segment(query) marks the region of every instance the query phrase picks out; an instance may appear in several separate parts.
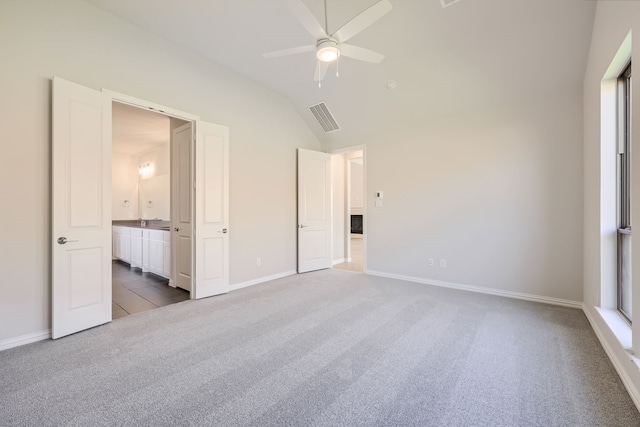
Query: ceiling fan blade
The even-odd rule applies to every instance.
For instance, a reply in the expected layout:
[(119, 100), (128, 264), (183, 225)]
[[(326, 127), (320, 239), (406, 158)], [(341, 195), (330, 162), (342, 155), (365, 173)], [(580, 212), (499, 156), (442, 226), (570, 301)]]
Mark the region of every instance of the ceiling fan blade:
[(316, 45), (306, 45), (308, 46), (303, 46), (292, 48), (265, 53), (262, 56), (265, 58), (272, 58), (285, 56), (299, 54), (308, 52), (312, 52), (316, 50)]
[(382, 17), (392, 9), (392, 6), (389, 0), (381, 0), (364, 11), (348, 22), (331, 36), (340, 42), (344, 42), (364, 30)]
[(385, 56), (377, 52), (371, 50), (356, 46), (347, 44), (340, 44), (339, 49), (342, 56), (344, 56), (363, 61), (374, 63), (378, 63), (382, 61), (385, 57)]
[(317, 40), (329, 37), (328, 36), (322, 26), (308, 8), (304, 4), (301, 0), (286, 0), (286, 2), (293, 13), (300, 22), (311, 35)]
[(320, 61), (317, 61), (317, 63), (314, 76), (314, 81), (319, 82), (317, 81), (322, 81), (326, 75), (327, 71), (329, 67), (329, 63)]

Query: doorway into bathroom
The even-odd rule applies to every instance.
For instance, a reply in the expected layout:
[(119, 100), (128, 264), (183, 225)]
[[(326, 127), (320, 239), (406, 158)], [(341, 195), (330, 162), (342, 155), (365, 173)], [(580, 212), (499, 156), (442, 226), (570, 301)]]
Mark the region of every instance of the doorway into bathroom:
[(184, 290), (172, 277), (173, 255), (171, 239), (174, 233), (170, 229), (172, 213), (171, 195), (172, 175), (172, 136), (177, 129), (186, 125), (190, 133), (190, 123), (161, 113), (114, 101), (112, 105), (112, 214), (113, 236), (112, 285), (112, 318), (115, 319), (190, 299), (190, 287), (183, 284)]

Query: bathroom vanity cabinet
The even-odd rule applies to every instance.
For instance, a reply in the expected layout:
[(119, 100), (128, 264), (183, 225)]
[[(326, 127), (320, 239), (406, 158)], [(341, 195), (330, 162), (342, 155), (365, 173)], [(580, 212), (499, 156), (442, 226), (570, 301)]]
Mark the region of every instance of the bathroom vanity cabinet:
[(171, 273), (171, 240), (170, 231), (138, 227), (120, 226), (112, 226), (113, 252), (113, 257), (128, 263), (135, 268), (139, 268), (144, 272), (150, 272), (163, 277), (170, 279)]

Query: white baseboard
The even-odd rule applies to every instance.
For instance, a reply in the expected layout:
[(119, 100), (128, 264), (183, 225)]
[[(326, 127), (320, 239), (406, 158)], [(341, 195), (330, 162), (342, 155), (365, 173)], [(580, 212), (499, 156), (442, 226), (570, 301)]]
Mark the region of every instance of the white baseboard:
[(51, 330), (49, 329), (44, 331), (28, 334), (16, 337), (3, 340), (0, 340), (0, 351), (24, 345), (44, 340), (51, 338)]
[(297, 274), (297, 271), (289, 271), (285, 272), (279, 273), (272, 275), (263, 277), (231, 285), (229, 289), (231, 291), (240, 289), (262, 283), (293, 275)]
[(332, 261), (332, 265), (335, 265), (340, 264), (346, 262), (350, 262), (345, 258), (341, 259)]
[(627, 358), (622, 360), (618, 355), (620, 353), (615, 351), (611, 344), (613, 340), (608, 339), (594, 315), (583, 303), (583, 311), (609, 359), (612, 363), (622, 382), (629, 394), (637, 409), (640, 411), (640, 391), (629, 374), (627, 366), (631, 369), (638, 369), (638, 367), (620, 344), (620, 348)]
[(367, 269), (366, 274), (370, 275), (396, 279), (435, 286), (467, 291), (486, 294), (518, 299), (568, 307), (582, 309), (582, 302), (574, 301), (551, 297), (502, 290), (462, 284), (427, 279), (382, 272)]

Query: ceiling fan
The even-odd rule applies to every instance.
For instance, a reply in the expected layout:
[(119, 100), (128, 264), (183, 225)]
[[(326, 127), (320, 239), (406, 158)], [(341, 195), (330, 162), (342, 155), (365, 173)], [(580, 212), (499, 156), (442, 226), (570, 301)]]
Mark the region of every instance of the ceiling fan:
[(296, 16), (307, 30), (316, 40), (315, 44), (286, 49), (263, 54), (264, 58), (272, 58), (316, 51), (317, 63), (314, 78), (320, 86), (331, 62), (336, 62), (340, 56), (344, 56), (363, 61), (374, 63), (379, 63), (384, 59), (384, 55), (368, 49), (344, 43), (346, 41), (359, 33), (377, 21), (393, 8), (389, 0), (381, 0), (362, 12), (332, 34), (328, 35), (327, 8), (327, 1), (324, 0), (325, 23), (324, 28), (304, 4), (299, 0), (288, 0), (289, 5)]

